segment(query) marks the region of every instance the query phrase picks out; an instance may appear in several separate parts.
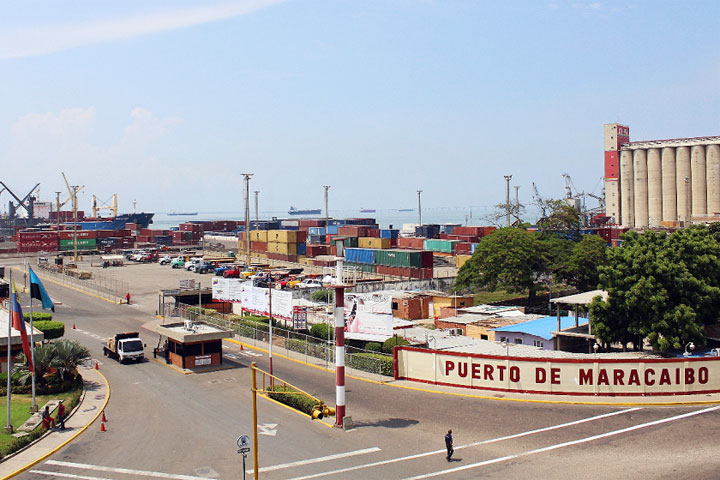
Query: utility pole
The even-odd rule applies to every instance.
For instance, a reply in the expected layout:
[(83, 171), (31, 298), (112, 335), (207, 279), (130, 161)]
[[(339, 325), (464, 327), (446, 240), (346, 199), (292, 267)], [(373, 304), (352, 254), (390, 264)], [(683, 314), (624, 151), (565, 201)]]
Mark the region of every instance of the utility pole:
[(247, 173), (240, 174), (244, 177), (245, 185), (245, 219), (246, 241), (246, 265), (249, 270), (251, 262), (250, 249), (251, 240), (250, 237), (250, 217), (249, 194), (249, 186), (250, 178), (254, 175)]
[(55, 192), (56, 194), (57, 223), (57, 229), (59, 232), (60, 228), (60, 211), (61, 207), (60, 202), (60, 196), (61, 192)]
[(257, 191), (254, 191), (255, 197), (255, 207), (256, 217), (256, 221), (259, 221), (258, 197), (259, 191), (255, 190)]
[(515, 212), (515, 216), (519, 224), (520, 222), (520, 216), (519, 218), (520, 211), (519, 194), (519, 190), (520, 186), (515, 185), (517, 186), (514, 186), (515, 192), (515, 204), (514, 208)]
[(418, 223), (421, 227), (422, 225), (422, 220), (421, 201), (421, 194), (424, 190), (417, 190), (418, 200)]
[(77, 267), (78, 258), (77, 247), (77, 236), (78, 208), (77, 193), (80, 187), (75, 185), (71, 187), (72, 189), (72, 196), (73, 218), (73, 234), (74, 256), (74, 261)]
[(327, 229), (329, 222), (329, 204), (328, 191), (331, 186), (329, 185), (325, 185), (323, 186), (324, 190), (325, 210), (325, 217), (326, 221), (325, 225), (326, 233), (327, 235)]
[(506, 209), (506, 219), (507, 227), (509, 227), (511, 223), (510, 222), (510, 213), (511, 209), (510, 202), (510, 180), (512, 179), (512, 175), (505, 175), (504, 177), (506, 181), (506, 201), (505, 205)]

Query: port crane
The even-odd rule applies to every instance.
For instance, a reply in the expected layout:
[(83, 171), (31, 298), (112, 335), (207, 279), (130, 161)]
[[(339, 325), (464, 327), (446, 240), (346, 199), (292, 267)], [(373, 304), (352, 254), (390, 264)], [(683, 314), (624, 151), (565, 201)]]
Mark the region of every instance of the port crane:
[[(109, 210), (114, 218), (118, 215), (118, 198), (116, 192), (111, 198), (103, 202), (98, 205), (98, 201), (95, 195), (92, 196), (92, 217), (98, 217), (98, 210)], [(109, 204), (110, 200), (112, 201), (112, 204)]]
[(0, 192), (6, 191), (17, 201), (17, 205), (13, 204), (13, 202), (9, 200), (8, 207), (8, 218), (15, 218), (16, 214), (17, 208), (23, 208), (27, 213), (27, 218), (33, 218), (34, 214), (34, 205), (35, 197), (32, 196), (33, 192), (39, 187), (40, 183), (37, 183), (21, 200), (7, 185), (0, 181), (0, 185), (4, 188)]
[[(74, 260), (77, 264), (78, 259), (77, 248), (77, 232), (78, 212), (78, 208), (77, 193), (85, 186), (76, 186), (78, 185), (71, 186), (68, 181), (66, 176), (65, 176), (64, 172), (61, 172), (72, 203), (73, 215), (73, 232)], [(58, 219), (60, 214), (58, 209)]]

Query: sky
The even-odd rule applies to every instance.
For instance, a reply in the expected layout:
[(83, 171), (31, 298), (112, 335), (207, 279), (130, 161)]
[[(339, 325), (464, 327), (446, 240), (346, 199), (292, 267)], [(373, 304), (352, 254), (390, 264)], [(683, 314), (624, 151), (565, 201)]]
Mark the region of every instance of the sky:
[[(566, 172), (578, 191), (601, 195), (603, 168), (603, 123), (629, 124), (631, 140), (641, 140), (720, 135), (720, 1), (664, 1), (298, 0), (33, 0), (0, 2), (0, 179), (21, 197), (39, 181), (41, 201), (54, 200), (57, 190), (67, 199), (63, 171), (71, 185), (83, 185), (78, 207), (89, 212), (93, 193), (102, 203), (117, 192), (121, 211), (165, 212), (170, 211), (230, 212), (244, 210), (243, 173), (252, 173), (250, 191), (259, 190), (260, 212), (286, 212), (289, 207), (324, 208), (323, 185), (330, 185), (330, 210), (413, 208), (420, 190), (423, 208), (466, 208), (481, 212), (505, 201), (505, 175), (512, 175), (511, 187), (519, 186), (520, 203), (530, 206), (533, 181), (544, 198), (562, 198)], [(9, 194), (0, 193), (0, 212), (6, 211)]]

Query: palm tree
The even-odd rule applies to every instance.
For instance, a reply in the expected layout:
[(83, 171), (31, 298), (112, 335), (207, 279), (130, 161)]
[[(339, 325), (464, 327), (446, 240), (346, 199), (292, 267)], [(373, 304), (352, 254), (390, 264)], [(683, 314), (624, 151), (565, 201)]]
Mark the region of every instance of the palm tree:
[(50, 362), (51, 367), (57, 368), (63, 379), (68, 380), (74, 378), (77, 367), (87, 358), (91, 355), (87, 348), (74, 341), (64, 339), (60, 339), (48, 344), (53, 346), (54, 354)]

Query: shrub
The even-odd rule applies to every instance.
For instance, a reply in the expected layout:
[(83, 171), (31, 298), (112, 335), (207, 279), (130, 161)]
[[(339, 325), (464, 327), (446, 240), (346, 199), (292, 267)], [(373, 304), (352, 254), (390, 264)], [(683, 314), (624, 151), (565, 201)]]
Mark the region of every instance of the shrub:
[(310, 333), (312, 336), (326, 340), (329, 338), (329, 328), (328, 324), (324, 323), (320, 323), (318, 324), (314, 324), (311, 326)]
[(378, 373), (385, 376), (393, 376), (393, 359), (385, 355), (369, 353), (361, 353), (357, 354), (348, 355), (348, 367), (372, 373)]
[(269, 317), (262, 316), (258, 315), (247, 315), (241, 318), (245, 319), (243, 320), (259, 323), (263, 323), (267, 325), (269, 321)]
[(274, 390), (268, 394), (269, 397), (304, 413), (311, 415), (314, 406), (318, 405), (317, 401), (301, 393), (273, 393), (276, 392), (296, 392), (298, 391), (289, 386), (283, 385), (275, 385), (268, 388), (268, 390)]
[(382, 352), (382, 348), (383, 346), (381, 343), (377, 342), (368, 342), (365, 347), (366, 350), (374, 352)]
[(33, 327), (43, 332), (45, 340), (49, 340), (59, 338), (64, 335), (64, 323), (57, 321), (41, 320), (43, 321), (34, 320)]
[(385, 341), (383, 344), (382, 349), (383, 353), (392, 354), (395, 346), (409, 345), (409, 342), (405, 339), (401, 337), (397, 337), (393, 336)]
[(312, 301), (316, 302), (329, 303), (333, 300), (334, 294), (331, 290), (327, 289), (320, 289), (312, 292), (311, 297)]
[[(53, 314), (45, 312), (33, 312), (32, 316), (33, 320), (33, 322), (44, 321), (48, 321), (52, 320)], [(28, 312), (23, 315), (26, 322), (30, 322), (30, 313)]]

